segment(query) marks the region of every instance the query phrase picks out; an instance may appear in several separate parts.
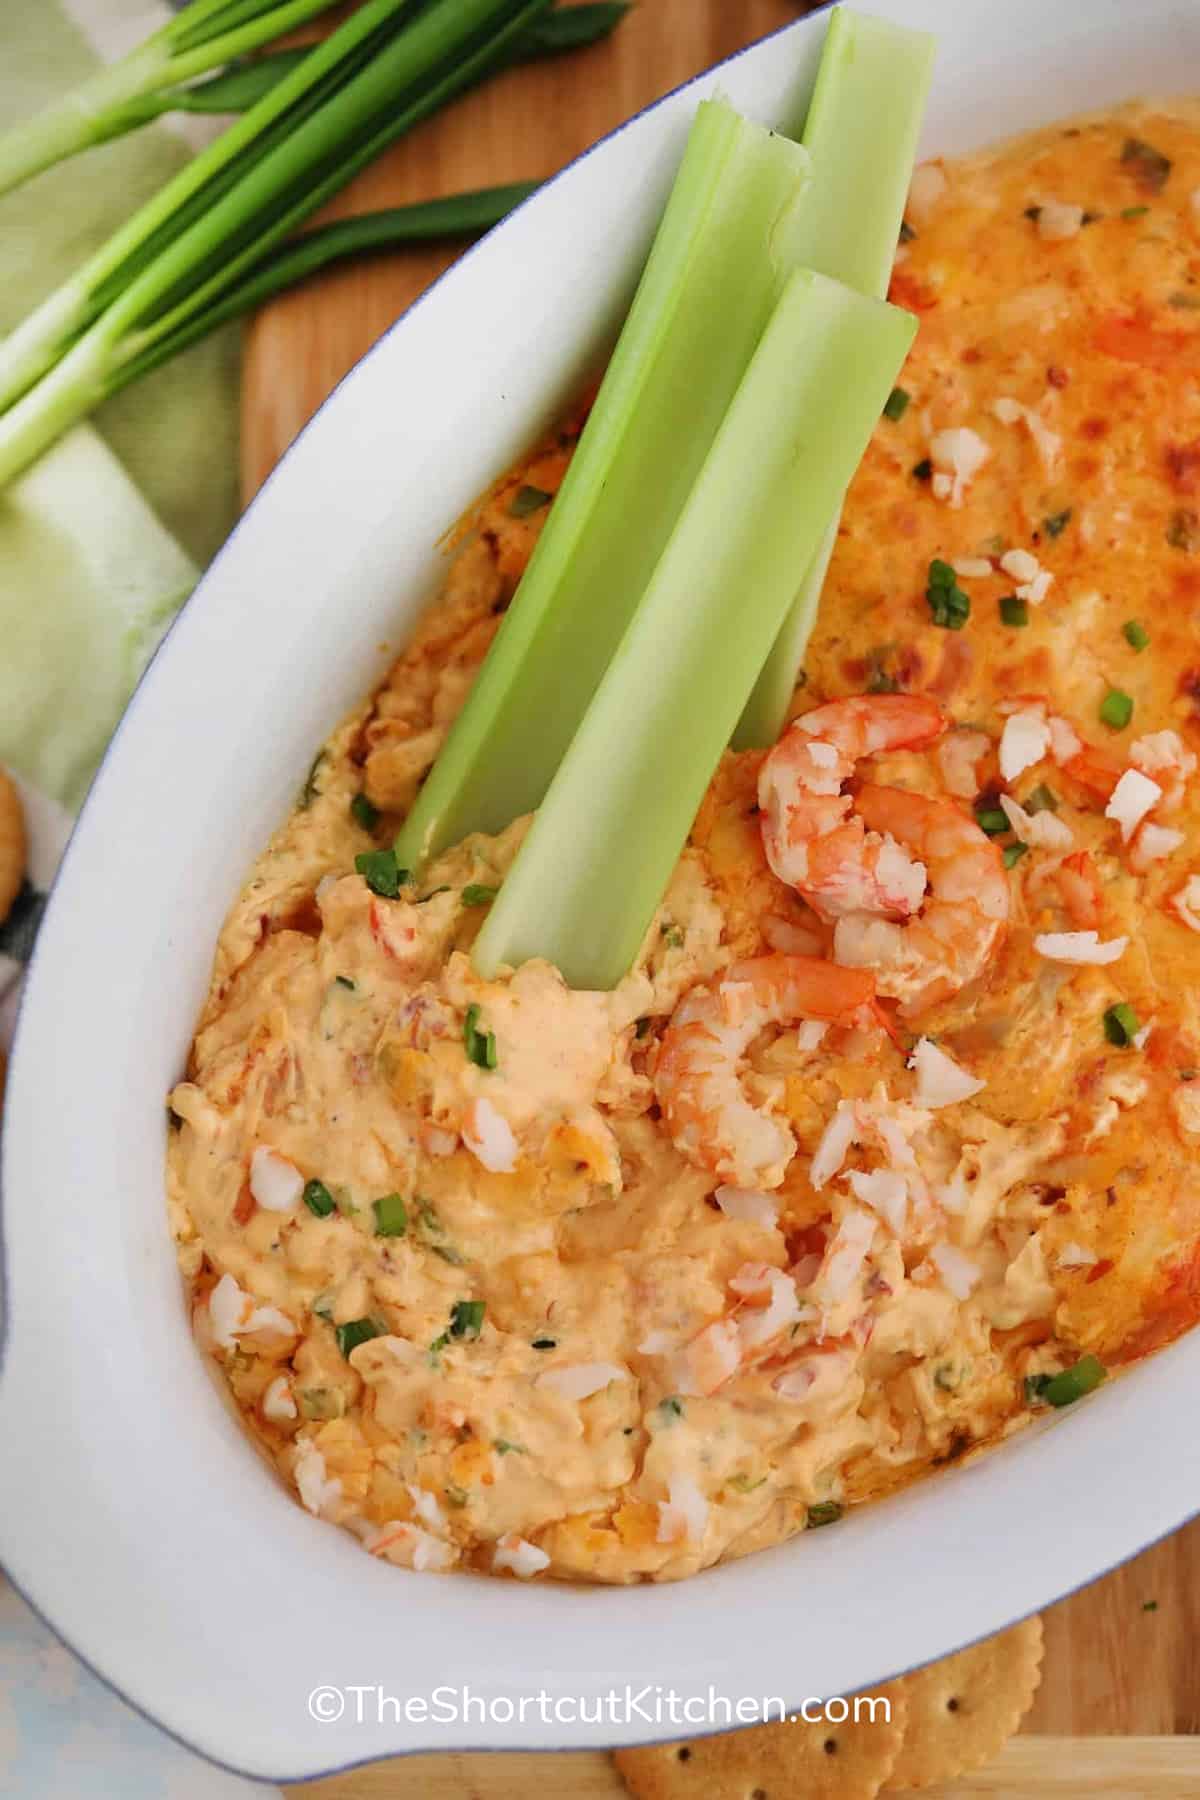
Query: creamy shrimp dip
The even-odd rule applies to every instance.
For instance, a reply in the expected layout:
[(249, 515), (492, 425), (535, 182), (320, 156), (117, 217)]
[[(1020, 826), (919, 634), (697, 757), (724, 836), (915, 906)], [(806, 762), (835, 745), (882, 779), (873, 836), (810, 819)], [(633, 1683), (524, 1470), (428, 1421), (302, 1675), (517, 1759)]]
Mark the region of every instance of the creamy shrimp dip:
[(469, 951), (529, 822), (460, 844), (412, 882), (389, 849), (512, 596), (582, 425), (577, 417), (496, 488), (460, 543), (441, 598), (380, 689), (332, 735), (226, 922), (185, 1077), (170, 1095), (169, 1203), (196, 1332), (261, 1448), (304, 1505), (395, 1565), (612, 1582), (675, 1578), (840, 1518), (844, 1510), (989, 1444), (1189, 1327), (1200, 1310), (1200, 876), (1196, 832), (1200, 730), (1200, 133), (1193, 107), (1127, 108), (918, 172), (891, 295), (922, 317), (916, 345), (852, 489), (792, 725), (774, 750), (725, 756), (635, 968), (613, 993), (574, 992), (543, 962), (481, 980)]

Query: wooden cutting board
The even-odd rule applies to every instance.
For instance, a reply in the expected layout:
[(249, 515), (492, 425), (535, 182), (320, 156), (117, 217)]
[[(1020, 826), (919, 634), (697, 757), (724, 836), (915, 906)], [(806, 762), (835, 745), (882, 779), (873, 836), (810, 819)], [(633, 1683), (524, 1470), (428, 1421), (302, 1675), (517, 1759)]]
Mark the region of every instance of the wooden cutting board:
[[(1028, 1729), (1058, 1736), (1033, 1751), (1016, 1742), (996, 1767), (996, 1779), (1012, 1793), (1123, 1792), (1135, 1794), (1200, 1792), (1200, 1746), (1145, 1745), (1146, 1736), (1200, 1732), (1200, 1529), (1198, 1522), (1048, 1613), (1045, 1673)], [(545, 177), (655, 96), (806, 10), (790, 0), (640, 0), (612, 40), (568, 58), (509, 72), (419, 129), (359, 179), (333, 210), (340, 215), (505, 181)], [(334, 384), (455, 254), (449, 247), (390, 256), (335, 272), (272, 304), (252, 323), (247, 334), (243, 412), (242, 475), (247, 500)], [(537, 1788), (574, 1799), (622, 1791), (604, 1757), (423, 1759), (313, 1787), (328, 1800), (376, 1796), (509, 1800)], [(1080, 1734), (1135, 1734), (1138, 1744), (1066, 1748), (1058, 1740)], [(1045, 1511), (1024, 1521), (1029, 1532), (1069, 1533), (1071, 1518)], [(1078, 1786), (1031, 1785), (1036, 1767), (1060, 1784), (1075, 1768)], [(1084, 1764), (1108, 1769), (1104, 1786), (1083, 1783)], [(976, 1785), (958, 1792), (998, 1792), (997, 1785)]]

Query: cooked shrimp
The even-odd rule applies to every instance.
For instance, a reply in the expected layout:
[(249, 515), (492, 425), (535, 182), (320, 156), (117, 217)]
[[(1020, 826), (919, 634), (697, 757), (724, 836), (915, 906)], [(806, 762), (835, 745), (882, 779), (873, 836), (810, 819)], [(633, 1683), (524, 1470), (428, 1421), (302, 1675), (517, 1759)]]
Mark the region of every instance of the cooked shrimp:
[(737, 1063), (754, 1038), (771, 1024), (792, 1024), (807, 1018), (850, 1024), (873, 999), (874, 981), (869, 972), (842, 968), (827, 961), (778, 953), (734, 965), (716, 985), (693, 988), (678, 1005), (663, 1037), (655, 1074), (656, 1095), (676, 1147), (696, 1166), (713, 1172), (732, 1185), (745, 1188), (778, 1187), (796, 1148), (792, 1133), (784, 1123), (755, 1108), (741, 1090)]
[(1072, 925), (1081, 930), (1096, 929), (1102, 924), (1104, 908), (1102, 883), (1094, 859), (1087, 851), (1078, 851), (1066, 857), (1045, 879), (1057, 891), (1062, 907)]
[(1009, 914), (1010, 890), (999, 849), (955, 802), (885, 787), (866, 786), (858, 793), (856, 808), (867, 830), (887, 834), (922, 857), (928, 871), (929, 891), (919, 915), (902, 924), (860, 913), (838, 921), (833, 950), (838, 963), (874, 971), (878, 993), (902, 1001), (902, 1011), (910, 1016), (953, 994), (982, 972), (995, 950)]
[(889, 750), (924, 747), (942, 734), (946, 721), (938, 704), (923, 695), (856, 696), (819, 707), (796, 721), (765, 759), (760, 775), (758, 793), (766, 858), (777, 877), (798, 890), (821, 916), (830, 921), (850, 912), (870, 912), (904, 918), (916, 911), (925, 888), (925, 871), (899, 848), (890, 835), (868, 832), (851, 796), (840, 792), (860, 759)]
[(10, 777), (0, 767), (0, 923), (6, 918), (20, 889), (26, 872), (27, 844), (25, 823), (19, 795)]

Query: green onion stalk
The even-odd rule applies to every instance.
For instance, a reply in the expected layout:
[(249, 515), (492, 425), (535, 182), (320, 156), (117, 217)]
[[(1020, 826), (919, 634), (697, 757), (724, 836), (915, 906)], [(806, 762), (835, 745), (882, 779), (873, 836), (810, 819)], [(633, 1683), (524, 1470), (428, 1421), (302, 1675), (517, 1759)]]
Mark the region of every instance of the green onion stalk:
[(106, 140), (156, 114), (155, 102), (162, 90), (174, 88), (257, 49), (329, 9), (334, 0), (192, 0), (189, 6), (128, 54), (49, 107), (0, 136), (0, 195), (51, 165)]
[(435, 0), (412, 18), (409, 0), (367, 0), (339, 29), (294, 67), (233, 126), (186, 167), (0, 346), (0, 488), (30, 464), (55, 439), (136, 372), (144, 373), (198, 334), (197, 324), (308, 217), (401, 134), (502, 64), (550, 0)]
[[(310, 54), (312, 45), (250, 55), (261, 46), (329, 8), (333, 0), (258, 0), (233, 7), (229, 0), (194, 0), (182, 13), (131, 53), (31, 119), (0, 135), (0, 196), (51, 165), (173, 113), (220, 116), (247, 112)], [(511, 60), (521, 62), (581, 49), (611, 34), (628, 9), (628, 0), (594, 0), (536, 17), (515, 45)], [(194, 78), (214, 69), (220, 71), (201, 81)]]

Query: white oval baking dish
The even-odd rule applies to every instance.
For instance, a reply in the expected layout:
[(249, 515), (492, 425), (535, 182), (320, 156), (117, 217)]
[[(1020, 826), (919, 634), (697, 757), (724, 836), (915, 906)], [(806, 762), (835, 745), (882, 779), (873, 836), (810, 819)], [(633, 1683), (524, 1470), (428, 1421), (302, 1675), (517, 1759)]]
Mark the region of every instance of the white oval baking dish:
[[(507, 1698), (539, 1690), (592, 1704), (611, 1687), (670, 1684), (683, 1695), (807, 1696), (849, 1692), (987, 1633), (1091, 1579), (1200, 1509), (1200, 1440), (1180, 1418), (1200, 1380), (1197, 1333), (1037, 1432), (825, 1531), (675, 1586), (596, 1590), (409, 1575), (368, 1559), (350, 1537), (307, 1516), (272, 1480), (222, 1406), (189, 1336), (163, 1212), (163, 1100), (184, 1059), (220, 921), (250, 861), (286, 810), (317, 741), (381, 670), (380, 641), (400, 642), (436, 577), (438, 535), (562, 406), (625, 304), (699, 98), (718, 89), (754, 117), (797, 128), (826, 22), (817, 14), (736, 57), (642, 114), (579, 160), (455, 265), (344, 380), (252, 505), (153, 662), (95, 783), (48, 909), (26, 995), (9, 1088), (2, 1166), (5, 1334), (0, 1382), (0, 1553), (14, 1581), (78, 1653), (136, 1706), (200, 1751), (248, 1773), (298, 1779), (368, 1758), (423, 1749), (578, 1747), (674, 1736), (668, 1722), (562, 1723), (531, 1709), (523, 1722), (406, 1720), (373, 1696), (427, 1696), (442, 1683)], [(1007, 0), (872, 0), (876, 12), (937, 32), (941, 44), (924, 148), (952, 152), (1091, 105), (1200, 86), (1200, 11), (1191, 0)], [(314, 1718), (308, 1695), (321, 1684), (369, 1691), (336, 1721)]]

